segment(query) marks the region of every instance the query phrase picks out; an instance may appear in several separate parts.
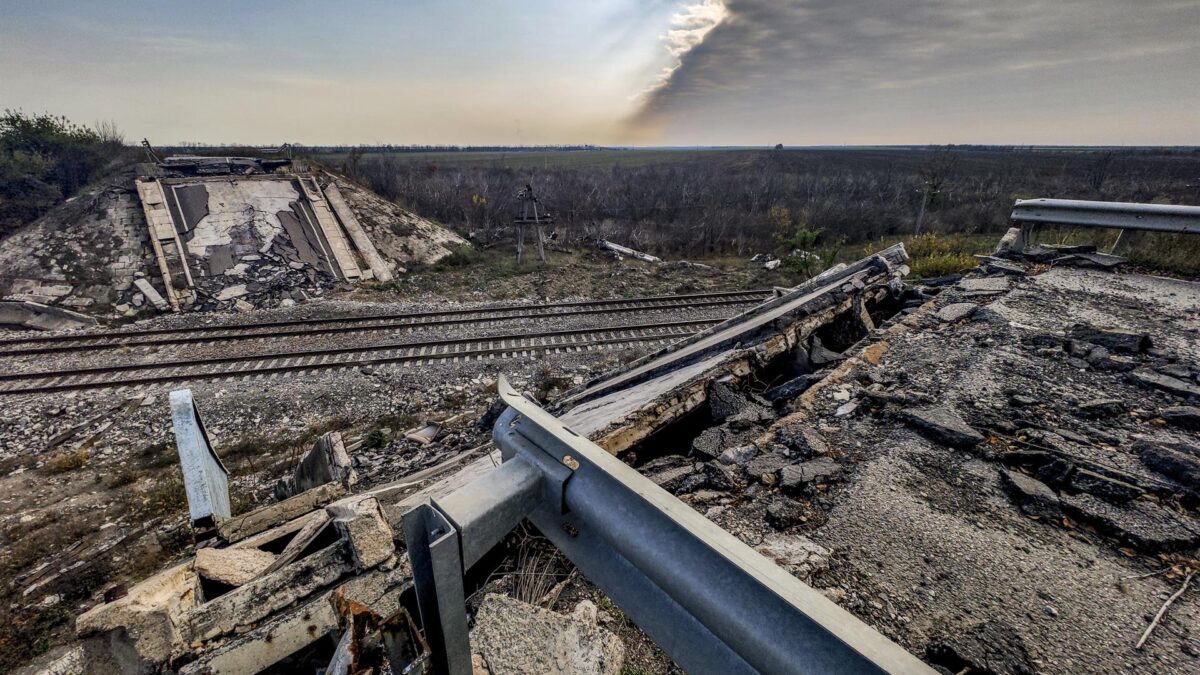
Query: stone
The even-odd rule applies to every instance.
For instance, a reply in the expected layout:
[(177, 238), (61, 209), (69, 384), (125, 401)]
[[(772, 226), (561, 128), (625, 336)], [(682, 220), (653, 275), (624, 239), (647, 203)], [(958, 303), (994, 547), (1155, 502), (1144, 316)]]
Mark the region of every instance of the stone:
[(246, 284), (238, 284), (225, 287), (215, 295), (215, 299), (222, 302), (245, 296), (249, 292)]
[(902, 410), (901, 415), (904, 420), (932, 439), (950, 446), (966, 449), (972, 448), (985, 440), (982, 434), (971, 427), (954, 411), (945, 407), (928, 407)]
[(1195, 431), (1200, 431), (1200, 408), (1189, 406), (1176, 406), (1163, 409), (1160, 412), (1161, 417), (1169, 423), (1182, 428)]
[(1183, 397), (1194, 396), (1200, 398), (1200, 386), (1160, 373), (1148, 369), (1140, 368), (1131, 371), (1127, 376), (1136, 383), (1155, 388)]
[(597, 624), (598, 614), (594, 605), (587, 601), (581, 602), (571, 615), (559, 614), (504, 595), (486, 594), (479, 608), (470, 635), (470, 643), (480, 665), (491, 675), (523, 675), (527, 673), (570, 675), (619, 675), (624, 665), (626, 649), (619, 638)]
[(1141, 488), (1128, 482), (1108, 477), (1086, 469), (1079, 468), (1071, 474), (1068, 480), (1068, 486), (1073, 490), (1089, 493), (1110, 502), (1118, 504), (1125, 503), (1140, 496), (1145, 492)]
[(785, 530), (807, 521), (803, 506), (795, 500), (785, 497), (780, 497), (769, 504), (765, 511), (765, 517), (768, 523), (777, 530)]
[(242, 586), (257, 577), (275, 561), (275, 554), (252, 548), (221, 548), (206, 547), (197, 550), (195, 560), (195, 571), (204, 578), (231, 586)]
[(782, 445), (802, 458), (806, 459), (821, 455), (829, 454), (829, 446), (819, 432), (802, 424), (792, 424), (776, 430), (774, 437), (775, 442)]
[(826, 348), (818, 337), (814, 335), (812, 341), (810, 352), (810, 360), (813, 365), (818, 367), (845, 360), (846, 357), (842, 354)]
[(1001, 468), (1001, 475), (1005, 491), (1023, 512), (1029, 515), (1053, 519), (1062, 515), (1057, 494), (1048, 486), (1040, 481), (1021, 473)]
[(817, 544), (804, 536), (775, 533), (769, 533), (760, 544), (754, 547), (756, 551), (802, 581), (809, 582), (814, 574), (822, 572), (828, 569), (831, 551)]
[(254, 311), (255, 309), (254, 305), (242, 299), (237, 299), (234, 304), (234, 308), (237, 312), (244, 313), (249, 313)]
[(832, 481), (840, 475), (842, 470), (839, 464), (830, 457), (819, 457), (801, 463), (784, 467), (780, 473), (780, 487), (786, 491), (798, 489), (811, 483), (823, 483)]
[(1095, 418), (1100, 417), (1115, 417), (1125, 412), (1126, 408), (1125, 402), (1119, 399), (1095, 399), (1078, 404), (1076, 411), (1082, 416)]
[(952, 323), (966, 318), (970, 316), (974, 313), (978, 306), (973, 303), (954, 303), (945, 306), (938, 310), (935, 316), (942, 322)]
[(742, 445), (735, 434), (728, 428), (723, 425), (706, 429), (692, 441), (691, 448), (693, 454), (705, 459), (716, 459), (725, 449)]
[(758, 456), (746, 463), (745, 470), (750, 479), (770, 484), (774, 483), (778, 474), (783, 467), (790, 464), (790, 459), (773, 453)]
[(1141, 460), (1147, 467), (1162, 475), (1173, 479), (1194, 492), (1200, 492), (1200, 446), (1187, 443), (1157, 443), (1149, 441), (1140, 441), (1134, 444), (1134, 450), (1138, 453)]
[(1153, 345), (1149, 335), (1143, 332), (1099, 328), (1077, 323), (1067, 331), (1067, 338), (1101, 346), (1114, 352), (1135, 354), (1145, 352)]
[(793, 399), (801, 394), (817, 382), (823, 379), (824, 375), (811, 373), (798, 376), (766, 391), (763, 395), (764, 398), (773, 403), (780, 401)]
[(835, 417), (845, 417), (851, 415), (857, 410), (859, 403), (857, 399), (840, 405), (835, 411)]
[(757, 452), (757, 447), (751, 444), (725, 449), (717, 459), (724, 464), (735, 465), (744, 465), (756, 456)]
[(993, 253), (994, 256), (1000, 256), (1019, 255), (1024, 246), (1024, 240), (1022, 228), (1016, 227), (1011, 227), (999, 241)]
[(957, 287), (963, 291), (992, 294), (1005, 292), (1009, 290), (1011, 283), (1007, 277), (986, 277), (984, 278), (966, 278), (961, 280), (957, 283)]
[(333, 524), (343, 539), (349, 542), (356, 569), (360, 571), (372, 568), (394, 559), (395, 549), (393, 532), (378, 501), (372, 497), (352, 496), (328, 505), (324, 508), (333, 520)]
[(750, 401), (727, 384), (715, 381), (709, 383), (707, 397), (711, 418), (715, 423), (720, 424), (730, 417), (740, 412), (749, 405)]
[(681, 486), (684, 479), (696, 472), (693, 462), (686, 458), (676, 455), (668, 455), (650, 461), (639, 467), (639, 471), (657, 485), (669, 492), (674, 492)]
[(705, 479), (704, 486), (716, 490), (729, 491), (741, 486), (743, 482), (738, 468), (711, 462), (704, 465), (701, 474)]

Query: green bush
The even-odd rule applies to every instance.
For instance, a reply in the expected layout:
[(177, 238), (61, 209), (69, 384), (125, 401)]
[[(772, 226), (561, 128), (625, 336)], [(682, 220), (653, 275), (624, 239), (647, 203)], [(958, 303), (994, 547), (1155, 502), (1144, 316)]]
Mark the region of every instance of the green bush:
[(111, 124), (101, 124), (95, 129), (73, 123), (67, 119), (45, 113), (29, 115), (20, 111), (5, 110), (0, 117), (0, 236), (37, 218), (63, 199), (76, 193), (92, 178), (113, 152), (123, 146), (120, 134)]

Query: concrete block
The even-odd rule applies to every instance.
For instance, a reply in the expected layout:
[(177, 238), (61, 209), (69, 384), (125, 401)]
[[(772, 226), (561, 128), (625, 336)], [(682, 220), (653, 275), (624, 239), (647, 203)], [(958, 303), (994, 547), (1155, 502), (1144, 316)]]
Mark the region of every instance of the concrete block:
[(355, 496), (327, 505), (326, 510), (334, 520), (334, 524), (342, 538), (348, 542), (357, 569), (362, 570), (371, 568), (384, 563), (394, 558), (395, 550), (393, 539), (393, 532), (377, 500), (372, 497), (363, 497)]
[(196, 606), (199, 596), (198, 578), (189, 561), (163, 571), (132, 587), (126, 596), (112, 602), (97, 606), (76, 618), (76, 634), (82, 638), (92, 638), (86, 648), (90, 661), (123, 663), (122, 670), (138, 671), (151, 668), (166, 661), (175, 649), (184, 643), (178, 627), (183, 615)]
[(154, 307), (160, 311), (166, 311), (170, 308), (167, 302), (154, 288), (146, 278), (135, 279), (134, 284), (151, 303)]
[(348, 489), (357, 482), (357, 476), (345, 447), (340, 432), (330, 432), (323, 435), (300, 461), (293, 475), (295, 490), (305, 491), (329, 482), (337, 482)]

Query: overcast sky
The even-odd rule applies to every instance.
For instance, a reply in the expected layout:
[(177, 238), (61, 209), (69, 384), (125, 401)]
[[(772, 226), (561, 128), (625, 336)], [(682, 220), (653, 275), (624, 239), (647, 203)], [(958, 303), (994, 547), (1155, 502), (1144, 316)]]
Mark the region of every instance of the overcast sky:
[(678, 145), (983, 143), (1046, 144), (1200, 144), (1200, 0), (532, 0), (226, 1), (184, 2), (117, 0), (82, 2), (0, 0), (0, 107), (61, 113), (79, 121), (115, 120), (132, 140), (274, 143), (525, 144), (569, 143)]

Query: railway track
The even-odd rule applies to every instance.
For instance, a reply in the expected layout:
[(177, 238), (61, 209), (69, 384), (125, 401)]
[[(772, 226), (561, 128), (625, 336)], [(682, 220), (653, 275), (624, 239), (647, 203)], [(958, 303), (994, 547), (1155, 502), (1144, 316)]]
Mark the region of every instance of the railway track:
[(743, 306), (761, 302), (772, 294), (768, 289), (664, 296), (653, 296), (613, 300), (582, 301), (533, 305), (512, 305), (425, 312), (410, 312), (376, 315), (294, 320), (242, 324), (134, 330), (103, 333), (85, 333), (57, 336), (40, 336), (0, 340), (0, 357), (186, 344), (197, 344), (316, 335), (370, 332), (393, 332), (432, 327), (442, 327), (540, 318), (629, 313), (661, 310)]
[(723, 319), (702, 319), (591, 328), (494, 335), (477, 337), (392, 343), (369, 347), (350, 347), (321, 349), (255, 356), (233, 356), (169, 360), (151, 363), (100, 366), (29, 373), (0, 373), (0, 395), (30, 394), (117, 387), (131, 387), (194, 380), (259, 378), (272, 375), (387, 364), (417, 365), (433, 361), (503, 358), (530, 354), (593, 350), (614, 345), (677, 340), (719, 322)]

